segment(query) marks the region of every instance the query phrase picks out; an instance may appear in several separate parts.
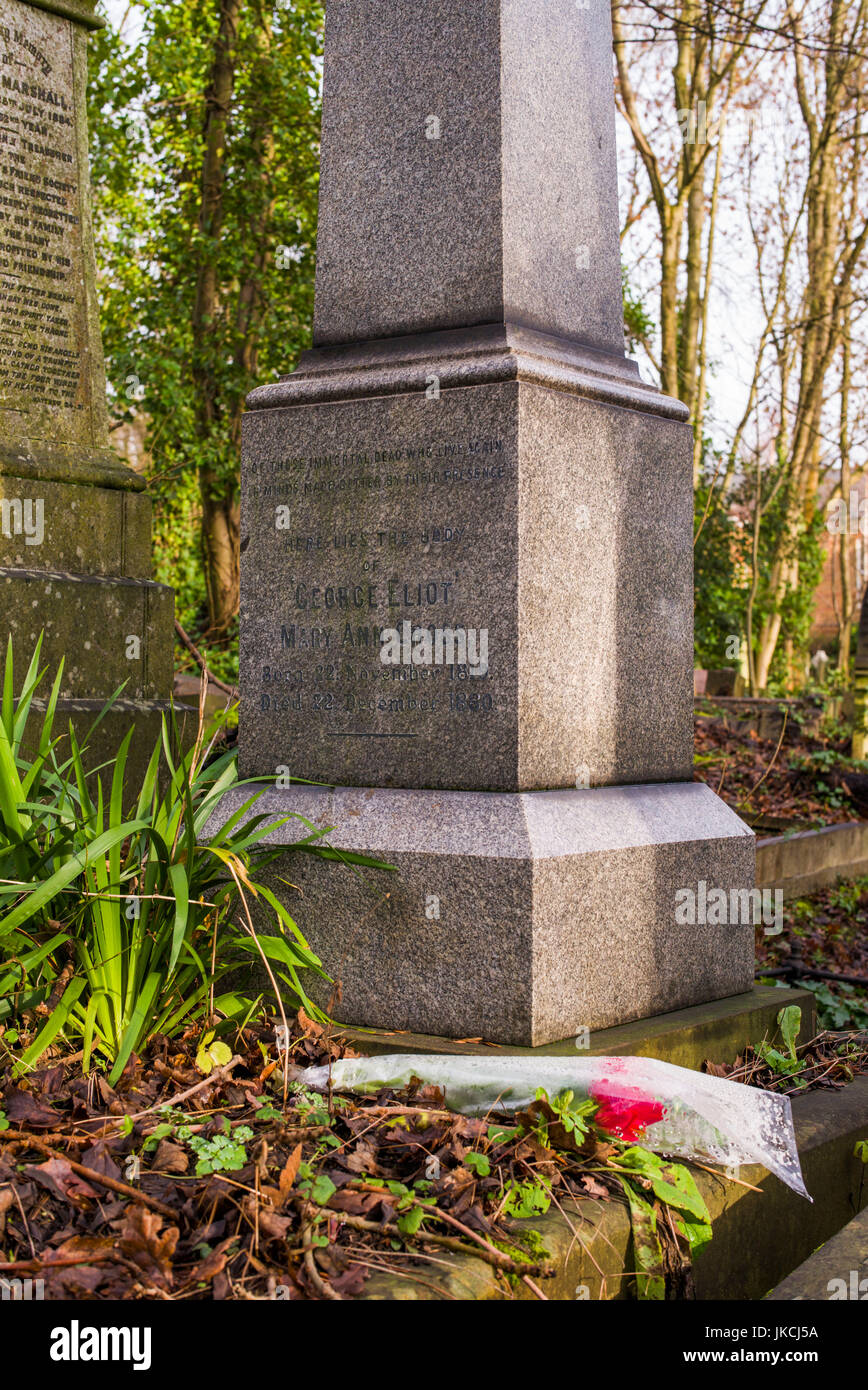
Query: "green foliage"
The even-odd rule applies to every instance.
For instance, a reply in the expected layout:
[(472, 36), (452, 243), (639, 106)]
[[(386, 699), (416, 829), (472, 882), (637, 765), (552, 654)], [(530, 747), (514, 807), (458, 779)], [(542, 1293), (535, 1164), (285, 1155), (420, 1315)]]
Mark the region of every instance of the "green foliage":
[(662, 1247), (658, 1230), (658, 1216), (654, 1206), (644, 1195), (649, 1189), (657, 1201), (671, 1209), (676, 1228), (688, 1244), (692, 1256), (698, 1254), (712, 1239), (712, 1230), (710, 1214), (691, 1173), (684, 1165), (672, 1163), (638, 1145), (623, 1149), (610, 1166), (620, 1177), (630, 1210), (637, 1269), (637, 1289), (640, 1300), (657, 1300), (665, 1297)]
[(465, 1155), (464, 1162), (478, 1177), (486, 1177), (490, 1175), (491, 1170), (490, 1161), (486, 1155), (478, 1152), (471, 1152)]
[(299, 1110), (303, 1126), (332, 1126), (333, 1118), (329, 1111), (325, 1098), (316, 1092), (310, 1092), (292, 1082), (288, 1089), (292, 1097), (294, 1107)]
[(694, 533), (698, 535), (694, 549), (695, 617), (695, 660), (698, 667), (711, 669), (738, 666), (738, 661), (726, 648), (732, 637), (741, 638), (744, 632), (747, 591), (741, 587), (745, 571), (737, 569), (743, 537), (723, 506), (716, 505), (716, 499), (709, 505), (709, 484), (703, 481), (695, 490)]
[[(745, 638), (752, 574), (753, 522), (756, 503), (756, 481), (752, 474), (722, 500), (715, 494), (709, 506), (709, 494), (722, 475), (722, 457), (704, 450), (700, 482), (695, 491), (695, 661), (701, 667), (738, 666), (738, 661), (726, 648), (732, 637)], [(771, 695), (789, 693), (785, 656), (788, 641), (797, 659), (806, 660), (816, 592), (822, 573), (825, 555), (821, 541), (824, 529), (823, 513), (818, 512), (810, 523), (801, 520), (795, 530), (791, 530), (786, 486), (770, 495), (779, 475), (776, 469), (763, 478), (762, 495), (763, 512), (758, 545), (758, 579), (753, 611), (754, 639), (771, 613), (772, 563), (779, 545), (783, 560), (798, 564), (798, 586), (788, 594), (781, 608), (781, 630), (766, 692)]]
[[(166, 1119), (156, 1126), (146, 1139), (143, 1145), (143, 1152), (147, 1154), (158, 1147), (161, 1140), (176, 1137), (179, 1129), (179, 1124)], [(179, 1120), (184, 1121), (185, 1117), (181, 1115)], [(168, 1111), (161, 1111), (162, 1114)]]
[(562, 1127), (578, 1146), (589, 1133), (591, 1119), (598, 1107), (595, 1101), (587, 1099), (575, 1105), (574, 1091), (568, 1090), (563, 1091), (554, 1100), (549, 1100), (544, 1089), (540, 1087), (536, 1093), (536, 1100), (547, 1102)]
[(641, 299), (634, 291), (630, 284), (626, 268), (622, 266), (622, 288), (626, 344), (629, 351), (634, 352), (639, 345), (648, 345), (655, 331), (654, 321), (647, 312)]
[(508, 1185), (508, 1194), (502, 1208), (506, 1214), (519, 1219), (528, 1219), (546, 1214), (551, 1204), (550, 1186), (542, 1177), (524, 1182), (513, 1182)]
[(802, 1020), (801, 1007), (792, 1005), (781, 1010), (777, 1016), (777, 1022), (784, 1045), (788, 1051), (790, 1060), (797, 1061), (797, 1055), (796, 1048)]
[(490, 1143), (494, 1145), (502, 1144), (511, 1141), (517, 1137), (521, 1131), (519, 1126), (511, 1127), (506, 1127), (502, 1125), (489, 1125), (487, 1131), (487, 1138)]
[(868, 995), (848, 983), (835, 984), (833, 989), (828, 982), (805, 979), (799, 979), (799, 987), (810, 991), (814, 995), (817, 1007), (818, 1027), (824, 1030), (868, 1030)]
[[(791, 1076), (802, 1067), (797, 1054), (796, 1045), (801, 1026), (801, 1010), (799, 1006), (792, 1005), (783, 1009), (778, 1013), (776, 1021), (786, 1050), (786, 1055), (763, 1040), (757, 1048), (757, 1053), (773, 1071), (782, 1076)], [(807, 1084), (796, 1080), (797, 1085)]]
[[(316, 854), (325, 853), (315, 843), (326, 832), (297, 817), (276, 820), (251, 813), (262, 792), (254, 793), (218, 831), (208, 825), (223, 795), (240, 784), (234, 754), (214, 754), (202, 736), (185, 752), (166, 722), (140, 785), (133, 794), (124, 781), (132, 729), (109, 768), (88, 767), (89, 734), (80, 745), (71, 724), (65, 738), (53, 728), (63, 672), (59, 670), (40, 718), (33, 700), (45, 672), (39, 672), (40, 639), (16, 701), (11, 640), (7, 651), (0, 720), (0, 1022), (20, 1022), (25, 1013), (52, 998), (51, 1014), (17, 1061), (19, 1072), (34, 1066), (58, 1037), (78, 1039), (87, 1072), (97, 1056), (107, 1059), (114, 1084), (129, 1059), (155, 1031), (171, 1037), (210, 1012), (214, 985), (230, 970), (250, 965), (252, 956), (267, 961), (274, 984), (321, 1018), (301, 986), (300, 971), (323, 972), (290, 914), (259, 875), (278, 853), (262, 843), (272, 830), (298, 818), (301, 835), (294, 848)], [(229, 992), (213, 999), (214, 1015), (227, 1019), (245, 1015), (253, 1003)], [(259, 899), (274, 917), (275, 934), (259, 935), (248, 922), (248, 898)]]
[(215, 1029), (207, 1032), (202, 1039), (196, 1059), (196, 1065), (205, 1075), (209, 1075), (214, 1068), (227, 1065), (231, 1060), (232, 1056), (231, 1049), (223, 1042), (215, 1037)]
[(424, 1206), (415, 1204), (403, 1212), (399, 1211), (397, 1223), (399, 1229), (403, 1235), (411, 1236), (417, 1234), (422, 1224), (425, 1214)]
[(143, 1145), (143, 1153), (147, 1154), (155, 1150), (163, 1139), (171, 1139), (188, 1146), (197, 1157), (195, 1173), (201, 1177), (213, 1172), (240, 1171), (247, 1162), (246, 1144), (253, 1136), (253, 1132), (248, 1125), (232, 1126), (227, 1117), (222, 1118), (220, 1131), (208, 1138), (193, 1132), (194, 1120), (175, 1108), (166, 1105), (159, 1113), (164, 1117), (148, 1136)]
[[(158, 577), (176, 588), (179, 620), (193, 634), (207, 625), (202, 524), (202, 485), (230, 509), (238, 507), (240, 414), (249, 389), (290, 370), (310, 338), (318, 189), (319, 90), (323, 18), (321, 0), (294, 0), (281, 6), (241, 6), (233, 53), (234, 81), (226, 117), (224, 181), (218, 228), (210, 239), (200, 233), (206, 101), (218, 27), (219, 6), (198, 0), (153, 0), (140, 11), (141, 26), (130, 41), (110, 21), (89, 43), (89, 126), (100, 301), (112, 417), (145, 435), (155, 510), (155, 558)], [(198, 270), (214, 276), (217, 311), (198, 336), (194, 325)], [(223, 676), (234, 676), (236, 631), (229, 632), (214, 664)], [(203, 400), (202, 379), (209, 381), (207, 406)]]
[(300, 1165), (298, 1186), (300, 1191), (312, 1202), (320, 1206), (326, 1206), (337, 1189), (335, 1185), (327, 1175), (313, 1172), (309, 1164), (303, 1163)]
[(187, 1144), (197, 1157), (196, 1176), (204, 1176), (213, 1172), (226, 1172), (239, 1171), (247, 1163), (246, 1142), (253, 1137), (253, 1131), (247, 1126), (239, 1126), (233, 1129), (225, 1118), (223, 1133), (215, 1134), (210, 1140), (191, 1133), (183, 1127), (178, 1130), (178, 1138)]
[[(638, 1298), (645, 1300), (666, 1298), (663, 1250), (658, 1225), (660, 1203), (670, 1209), (676, 1231), (686, 1241), (692, 1256), (698, 1253), (712, 1238), (711, 1216), (688, 1167), (666, 1160), (639, 1145), (614, 1145), (615, 1154), (605, 1160), (606, 1171), (616, 1174), (623, 1189), (630, 1212), (636, 1262)], [(542, 1087), (536, 1091), (536, 1104), (522, 1115), (521, 1129), (544, 1145), (552, 1144), (550, 1129), (556, 1126), (557, 1147), (581, 1148), (583, 1141), (591, 1135), (596, 1103), (588, 1099), (576, 1105), (572, 1091), (565, 1091), (552, 1101)], [(543, 1177), (521, 1183), (513, 1181), (508, 1187), (504, 1210), (510, 1215), (527, 1219), (545, 1214), (551, 1202), (550, 1189)], [(781, 1011), (778, 1021), (787, 1046), (793, 1046), (801, 1022), (792, 1008)], [(502, 1143), (506, 1131), (489, 1127), (489, 1140)]]
[(852, 761), (831, 749), (820, 749), (806, 754), (794, 753), (787, 758), (787, 766), (794, 771), (805, 772), (811, 781), (811, 797), (830, 809), (839, 809), (843, 806), (852, 804), (849, 795), (839, 786), (826, 780), (827, 775), (838, 769), (845, 770), (853, 767)]
[(809, 639), (814, 616), (816, 590), (821, 580), (826, 553), (821, 542), (824, 530), (823, 513), (818, 511), (810, 525), (802, 524), (793, 548), (798, 556), (798, 585), (787, 594), (781, 609), (781, 635), (770, 671), (768, 690), (769, 695), (789, 693), (785, 643), (788, 638), (792, 643), (794, 652), (803, 662), (807, 660), (809, 653)]

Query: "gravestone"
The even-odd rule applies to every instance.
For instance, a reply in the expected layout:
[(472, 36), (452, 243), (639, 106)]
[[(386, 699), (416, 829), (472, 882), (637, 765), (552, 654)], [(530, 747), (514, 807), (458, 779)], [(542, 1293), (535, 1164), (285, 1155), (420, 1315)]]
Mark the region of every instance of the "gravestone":
[(123, 696), (104, 725), (97, 749), (109, 756), (132, 721), (138, 759), (149, 752), (172, 688), (174, 592), (151, 581), (151, 511), (143, 480), (119, 461), (110, 448), (90, 209), (85, 96), (87, 32), (101, 25), (89, 0), (0, 0), (0, 639), (11, 633), (19, 680), (43, 631), (42, 657), (52, 673), (65, 657), (59, 727), (70, 717), (83, 732), (118, 686), (126, 682)]
[[(421, 0), (414, 4), (332, 0), (327, 4), (322, 165), (314, 343), (293, 375), (253, 391), (244, 427), (240, 758), (244, 776), (278, 778), (257, 809), (306, 816), (339, 848), (373, 854), (397, 868), (393, 876), (292, 859), (278, 873), (286, 903), (340, 987), (336, 1017), (351, 1024), (529, 1046), (748, 990), (753, 980), (753, 925), (678, 917), (678, 895), (753, 887), (754, 836), (692, 772), (692, 445), (685, 407), (646, 384), (624, 352), (610, 25), (608, 0)], [(276, 844), (304, 833), (296, 821), (272, 838)], [(291, 776), (326, 785), (288, 786)]]

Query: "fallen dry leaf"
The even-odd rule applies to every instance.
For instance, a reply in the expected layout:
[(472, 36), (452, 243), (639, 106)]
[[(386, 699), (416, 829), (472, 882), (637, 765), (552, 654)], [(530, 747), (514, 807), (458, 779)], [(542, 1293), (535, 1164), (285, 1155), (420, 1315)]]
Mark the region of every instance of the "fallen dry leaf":
[(183, 1148), (166, 1139), (161, 1139), (157, 1147), (152, 1163), (152, 1169), (156, 1171), (177, 1174), (183, 1174), (188, 1171), (190, 1161), (189, 1156)]
[(165, 1289), (172, 1288), (172, 1258), (179, 1236), (179, 1230), (175, 1225), (162, 1232), (163, 1218), (140, 1205), (136, 1205), (126, 1211), (122, 1221), (111, 1224), (120, 1228), (118, 1247), (123, 1255), (141, 1269), (147, 1281)]
[(85, 1209), (89, 1201), (96, 1198), (97, 1194), (93, 1187), (73, 1171), (68, 1161), (62, 1158), (51, 1158), (38, 1165), (26, 1165), (25, 1170), (39, 1185), (45, 1188), (55, 1196), (71, 1203), (81, 1209)]
[(279, 1176), (280, 1204), (282, 1207), (289, 1197), (299, 1171), (302, 1158), (303, 1147), (300, 1142), (287, 1160)]

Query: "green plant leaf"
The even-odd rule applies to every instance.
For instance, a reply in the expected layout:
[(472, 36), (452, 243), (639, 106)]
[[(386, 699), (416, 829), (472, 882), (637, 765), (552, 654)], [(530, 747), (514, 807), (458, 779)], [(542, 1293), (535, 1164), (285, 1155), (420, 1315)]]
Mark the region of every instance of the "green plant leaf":
[(503, 1207), (506, 1214), (521, 1219), (525, 1219), (545, 1215), (551, 1204), (550, 1193), (542, 1181), (531, 1181), (523, 1183), (512, 1183)]
[[(209, 1041), (207, 1036), (196, 1055), (196, 1065), (207, 1077), (215, 1067), (221, 1067), (227, 1065), (232, 1059), (231, 1049), (223, 1042), (219, 1040)], [(209, 1038), (214, 1038), (212, 1033)]]
[(410, 1236), (415, 1235), (421, 1226), (425, 1215), (424, 1207), (417, 1204), (398, 1216), (397, 1225), (402, 1234)]
[(69, 982), (62, 997), (34, 1041), (14, 1066), (13, 1075), (18, 1076), (31, 1069), (64, 1028), (72, 1010), (87, 984), (85, 976), (79, 976)]
[(134, 1049), (139, 1044), (147, 1017), (161, 984), (161, 974), (155, 970), (147, 978), (130, 1021), (120, 1041), (117, 1056), (109, 1077), (109, 1084), (113, 1086), (121, 1076), (128, 1060)]
[(665, 1283), (662, 1248), (657, 1230), (656, 1219), (653, 1208), (635, 1190), (630, 1182), (623, 1180), (623, 1188), (629, 1204), (635, 1261), (638, 1299), (642, 1301), (659, 1301), (665, 1299)]
[(487, 1156), (478, 1152), (468, 1152), (464, 1158), (464, 1163), (479, 1177), (486, 1177), (490, 1175), (491, 1169), (490, 1162)]
[(318, 1174), (311, 1185), (310, 1194), (311, 1200), (318, 1205), (325, 1206), (337, 1190), (335, 1184), (324, 1174)]
[(792, 1005), (781, 1010), (777, 1016), (777, 1023), (785, 1046), (789, 1052), (790, 1058), (793, 1062), (798, 1062), (796, 1045), (801, 1027), (802, 1014), (800, 1006)]

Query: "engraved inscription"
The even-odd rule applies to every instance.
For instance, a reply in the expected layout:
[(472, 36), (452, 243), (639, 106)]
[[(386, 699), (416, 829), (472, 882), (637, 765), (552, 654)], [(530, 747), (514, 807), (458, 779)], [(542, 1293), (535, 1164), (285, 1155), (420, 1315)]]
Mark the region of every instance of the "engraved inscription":
[(270, 622), (261, 614), (262, 640), (255, 643), (265, 659), (248, 668), (247, 687), (259, 728), (273, 727), (275, 744), (291, 754), (295, 740), (307, 741), (312, 733), (327, 747), (367, 739), (450, 744), (467, 721), (482, 724), (514, 712), (514, 623), (508, 620), (510, 597), (487, 571), (483, 556), (491, 541), (490, 522), (503, 505), (502, 492), (514, 469), (502, 439), (472, 437), (372, 447), (362, 443), (329, 453), (249, 460), (246, 465), (245, 509), (253, 584), (264, 583), (272, 594)]
[(52, 411), (53, 433), (87, 407), (82, 312), (84, 285), (74, 103), (71, 23), (56, 16), (0, 0), (0, 411), (18, 432), (33, 437), (45, 437), (48, 409)]

